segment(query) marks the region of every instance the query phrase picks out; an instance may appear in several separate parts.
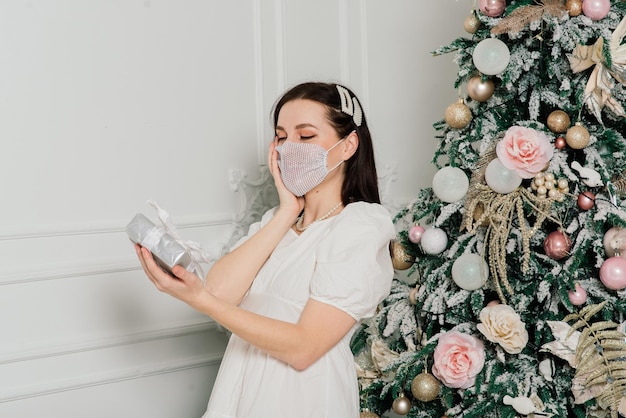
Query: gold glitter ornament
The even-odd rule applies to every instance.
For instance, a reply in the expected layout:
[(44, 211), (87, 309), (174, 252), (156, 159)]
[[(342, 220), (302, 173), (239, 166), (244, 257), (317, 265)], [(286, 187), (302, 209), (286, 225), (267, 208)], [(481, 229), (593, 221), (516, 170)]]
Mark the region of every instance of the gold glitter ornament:
[(406, 248), (399, 242), (393, 239), (390, 244), (390, 253), (391, 255), (393, 268), (397, 270), (405, 270), (411, 267), (414, 261), (415, 261), (415, 257), (406, 252)]
[(378, 415), (366, 408), (360, 413), (360, 418), (380, 418)]
[(578, 121), (574, 126), (567, 131), (565, 138), (567, 144), (570, 148), (575, 149), (581, 149), (585, 148), (588, 144), (590, 139), (590, 135), (588, 130)]
[(471, 111), (462, 98), (458, 98), (460, 99), (446, 108), (444, 115), (445, 122), (453, 129), (461, 129), (466, 127), (470, 123), (472, 119), (472, 115)]
[(394, 412), (400, 415), (407, 415), (411, 408), (412, 404), (411, 400), (404, 395), (404, 393), (400, 393), (398, 397), (393, 401), (392, 408)]
[(414, 378), (411, 384), (411, 391), (415, 398), (423, 402), (428, 402), (433, 400), (437, 398), (441, 389), (441, 385), (439, 381), (432, 375), (426, 372), (422, 372)]
[(582, 4), (583, 0), (567, 0), (565, 6), (570, 16), (573, 17), (579, 16), (582, 12)]
[(485, 102), (491, 98), (494, 92), (495, 88), (493, 81), (489, 79), (483, 80), (481, 76), (475, 76), (468, 81), (467, 88), (468, 95), (474, 100), (480, 102)]
[(561, 110), (555, 110), (548, 115), (547, 121), (547, 125), (550, 130), (555, 133), (561, 133), (566, 132), (571, 122), (569, 115), (565, 112)]
[(473, 13), (472, 13), (465, 19), (464, 24), (464, 28), (468, 33), (473, 34), (477, 31), (480, 26), (481, 23), (477, 16)]

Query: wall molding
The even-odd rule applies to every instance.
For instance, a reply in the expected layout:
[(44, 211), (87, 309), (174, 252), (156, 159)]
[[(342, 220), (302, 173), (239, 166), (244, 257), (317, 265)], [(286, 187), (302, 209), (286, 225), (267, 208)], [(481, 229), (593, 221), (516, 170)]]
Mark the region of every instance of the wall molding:
[(35, 270), (30, 270), (26, 272), (3, 272), (3, 277), (0, 277), (0, 286), (15, 285), (53, 280), (109, 274), (113, 274), (126, 272), (140, 270), (140, 266), (137, 260), (133, 258), (133, 262), (129, 257), (128, 261), (120, 261), (97, 264), (78, 265), (74, 264), (53, 268), (49, 266), (42, 266)]
[(116, 370), (88, 375), (66, 380), (41, 383), (23, 387), (12, 388), (0, 393), (0, 403), (16, 401), (45, 395), (78, 390), (103, 385), (144, 378), (154, 376), (179, 372), (185, 370), (217, 365), (222, 361), (223, 354), (214, 354), (205, 356), (191, 357), (137, 367)]
[(369, 61), (367, 29), (368, 14), (367, 9), (367, 4), (366, 0), (361, 0), (359, 3), (360, 7), (360, 11), (359, 15), (360, 21), (359, 35), (360, 41), (361, 62), (360, 67), (362, 74), (362, 93), (361, 95), (363, 100), (366, 104), (370, 104), (370, 92), (369, 65)]
[(89, 341), (71, 342), (27, 350), (0, 355), (0, 365), (31, 361), (35, 360), (88, 352), (148, 342), (176, 338), (213, 331), (222, 333), (223, 332), (217, 323), (208, 318), (204, 321), (183, 323), (165, 328), (150, 330), (145, 330), (132, 333), (104, 338), (94, 339)]
[(338, 12), (340, 24), (339, 27), (339, 38), (340, 64), (341, 80), (348, 85), (351, 85), (350, 58), (350, 44), (349, 39), (350, 25), (348, 5), (347, 0), (340, 0), (338, 3)]
[[(130, 215), (127, 221), (94, 222), (59, 225), (43, 225), (32, 227), (24, 227), (0, 234), (0, 241), (4, 241), (28, 239), (47, 238), (84, 235), (94, 235), (118, 233), (125, 233), (125, 227), (132, 217)], [(215, 214), (207, 216), (198, 216), (176, 217), (176, 227), (179, 229), (188, 229), (204, 227), (209, 227), (229, 225), (232, 221), (232, 214)], [(147, 213), (148, 218), (157, 218)]]

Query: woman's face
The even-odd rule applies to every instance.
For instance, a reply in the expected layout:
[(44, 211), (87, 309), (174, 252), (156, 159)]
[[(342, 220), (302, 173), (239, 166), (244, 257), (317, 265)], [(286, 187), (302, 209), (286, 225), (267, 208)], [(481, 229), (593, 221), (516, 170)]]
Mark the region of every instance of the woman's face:
[(326, 116), (326, 107), (318, 102), (308, 100), (298, 99), (286, 103), (280, 110), (276, 127), (275, 132), (277, 143), (280, 144), (285, 141), (298, 142), (305, 142), (319, 145), (328, 150), (341, 139), (334, 128), (329, 122)]

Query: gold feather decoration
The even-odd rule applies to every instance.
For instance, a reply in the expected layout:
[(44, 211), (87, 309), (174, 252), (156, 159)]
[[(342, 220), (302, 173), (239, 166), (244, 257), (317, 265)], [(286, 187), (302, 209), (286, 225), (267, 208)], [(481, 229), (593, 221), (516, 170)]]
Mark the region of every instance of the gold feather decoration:
[(621, 44), (626, 34), (626, 17), (624, 17), (613, 33), (608, 47), (611, 65), (609, 66), (603, 54), (604, 46), (604, 38), (600, 38), (592, 45), (578, 45), (568, 57), (571, 69), (575, 74), (595, 66), (589, 77), (584, 94), (584, 101), (588, 108), (602, 125), (601, 113), (604, 107), (608, 107), (612, 112), (619, 116), (626, 116), (623, 106), (612, 96), (612, 90), (616, 81), (622, 84), (626, 84), (626, 44)]
[[(517, 215), (522, 238), (522, 252), (521, 269), (524, 273), (528, 271), (531, 253), (530, 246), (530, 240), (547, 218), (553, 219), (549, 215), (553, 200), (535, 195), (524, 187), (520, 187), (508, 194), (499, 194), (486, 185), (485, 178), (486, 167), (496, 156), (495, 145), (504, 134), (500, 134), (495, 138), (495, 142), (481, 155), (476, 168), (470, 179), (470, 186), (466, 195), (464, 208), (465, 212), (463, 221), (460, 229), (474, 232), (481, 227), (486, 227), (485, 240), (488, 251), (488, 264), (495, 289), (502, 303), (508, 302), (504, 290), (510, 295), (514, 293), (513, 288), (508, 280), (506, 258), (507, 254), (507, 244), (514, 219)], [(533, 208), (534, 223), (532, 227), (527, 220), (527, 216), (524, 209), (526, 205)]]
[(612, 418), (618, 418), (618, 414), (626, 413), (626, 399), (623, 394), (626, 390), (626, 335), (618, 330), (619, 325), (611, 321), (592, 322), (592, 317), (604, 309), (607, 302), (605, 301), (598, 304), (586, 306), (577, 313), (569, 314), (562, 320), (566, 323), (574, 322), (566, 336), (565, 340), (580, 329), (580, 332), (576, 349), (574, 362), (576, 371), (572, 385), (572, 389), (575, 399), (575, 403), (580, 404), (594, 398), (602, 409), (609, 411)]
[(498, 24), (491, 29), (492, 34), (497, 35), (505, 33), (512, 34), (518, 33), (528, 25), (541, 19), (545, 13), (558, 17), (562, 16), (567, 10), (564, 5), (562, 0), (544, 0), (542, 1), (536, 1), (534, 5), (523, 6), (516, 9), (507, 16), (501, 19)]
[(618, 176), (614, 179), (612, 183), (615, 188), (616, 192), (620, 194), (626, 194), (626, 171), (624, 171)]

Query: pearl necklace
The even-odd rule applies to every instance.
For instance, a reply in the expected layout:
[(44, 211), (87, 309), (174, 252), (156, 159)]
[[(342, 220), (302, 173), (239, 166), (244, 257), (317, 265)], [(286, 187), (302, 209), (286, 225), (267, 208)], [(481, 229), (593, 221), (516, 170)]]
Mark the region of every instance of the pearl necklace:
[(327, 212), (326, 214), (319, 218), (314, 221), (305, 227), (302, 227), (302, 224), (304, 216), (304, 210), (302, 213), (298, 218), (295, 224), (296, 230), (299, 232), (303, 232), (313, 224), (326, 219), (332, 215), (337, 209), (339, 209), (343, 202), (340, 201), (340, 202)]

